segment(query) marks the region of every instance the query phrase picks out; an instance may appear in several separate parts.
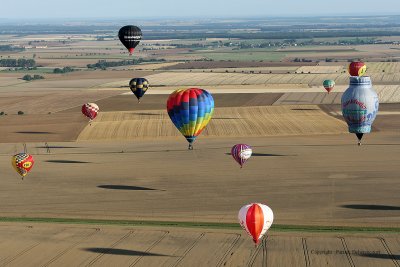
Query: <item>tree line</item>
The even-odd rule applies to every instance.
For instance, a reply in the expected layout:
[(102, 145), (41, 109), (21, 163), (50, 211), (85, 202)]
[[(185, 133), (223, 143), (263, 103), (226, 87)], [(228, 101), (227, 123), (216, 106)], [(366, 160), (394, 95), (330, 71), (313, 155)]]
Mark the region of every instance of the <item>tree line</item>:
[(9, 59), (0, 59), (0, 67), (14, 67), (27, 68), (31, 68), (36, 66), (36, 63), (34, 59), (11, 59), (7, 58)]

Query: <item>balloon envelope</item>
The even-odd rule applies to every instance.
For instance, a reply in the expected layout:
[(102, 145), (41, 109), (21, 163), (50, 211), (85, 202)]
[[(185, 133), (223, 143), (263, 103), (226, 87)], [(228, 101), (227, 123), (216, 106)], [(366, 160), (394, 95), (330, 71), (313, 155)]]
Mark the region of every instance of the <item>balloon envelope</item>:
[(133, 78), (129, 83), (129, 84), (131, 90), (137, 98), (139, 100), (146, 92), (149, 87), (149, 83), (147, 79), (143, 78)]
[(237, 144), (232, 147), (231, 152), (232, 157), (234, 158), (236, 162), (238, 162), (241, 167), (242, 167), (245, 162), (251, 157), (252, 153), (252, 149), (249, 145), (245, 144)]
[(370, 77), (364, 76), (366, 77), (350, 77), (350, 86), (344, 93), (341, 99), (342, 113), (344, 118), (348, 125), (350, 133), (355, 133), (360, 141), (363, 134), (370, 132), (372, 124), (376, 117), (379, 106), (379, 100), (376, 92), (372, 89)]
[(91, 120), (93, 120), (97, 116), (99, 111), (99, 107), (94, 103), (87, 103), (82, 106), (82, 113)]
[(335, 82), (332, 80), (325, 80), (323, 83), (323, 85), (325, 89), (329, 94), (334, 87), (335, 85)]
[(28, 154), (24, 153), (20, 153), (13, 156), (11, 161), (12, 165), (16, 171), (20, 174), (22, 178), (25, 177), (32, 168), (34, 164), (34, 160), (32, 156)]
[(361, 62), (353, 62), (349, 64), (348, 71), (351, 76), (362, 76), (366, 73), (367, 67), (365, 63)]
[(273, 212), (268, 206), (258, 203), (252, 203), (241, 208), (238, 215), (239, 222), (243, 229), (252, 237), (255, 244), (258, 244), (264, 235), (271, 226), (273, 222), (274, 217)]
[(197, 88), (190, 88), (188, 89), (179, 89), (170, 94), (167, 103), (167, 111), (170, 118), (176, 127), (189, 142), (189, 148), (192, 149), (192, 144), (196, 138), (204, 129), (211, 119), (214, 109), (214, 100), (210, 93), (203, 89)]
[(119, 31), (118, 35), (119, 39), (124, 46), (129, 50), (130, 54), (132, 54), (135, 48), (139, 43), (142, 37), (142, 33), (140, 28), (136, 26), (131, 25), (127, 25), (127, 26), (122, 27)]

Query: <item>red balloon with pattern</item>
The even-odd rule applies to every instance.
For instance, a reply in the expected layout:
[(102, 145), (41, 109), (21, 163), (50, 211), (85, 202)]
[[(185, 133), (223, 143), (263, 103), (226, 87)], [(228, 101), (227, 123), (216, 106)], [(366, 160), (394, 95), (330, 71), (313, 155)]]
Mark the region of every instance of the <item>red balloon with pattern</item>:
[(13, 156), (11, 162), (14, 169), (20, 174), (22, 179), (29, 173), (32, 168), (34, 164), (34, 160), (32, 156), (26, 153), (19, 153)]
[(82, 112), (85, 116), (89, 118), (90, 120), (91, 121), (97, 117), (99, 111), (99, 107), (94, 103), (87, 103), (82, 106)]

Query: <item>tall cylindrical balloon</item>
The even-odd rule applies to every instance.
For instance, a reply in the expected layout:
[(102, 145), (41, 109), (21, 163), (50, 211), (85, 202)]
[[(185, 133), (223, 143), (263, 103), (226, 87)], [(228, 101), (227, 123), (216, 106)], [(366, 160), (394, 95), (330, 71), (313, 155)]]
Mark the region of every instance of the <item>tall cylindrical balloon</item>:
[(193, 143), (198, 135), (202, 132), (211, 119), (214, 109), (214, 100), (210, 93), (203, 89), (195, 88), (190, 88), (188, 89), (179, 89), (170, 94), (167, 103), (167, 111), (170, 118), (176, 127), (189, 142), (189, 149), (193, 149)]
[(361, 145), (361, 140), (364, 133), (370, 133), (372, 124), (376, 117), (379, 106), (379, 100), (375, 91), (373, 90), (370, 77), (360, 77), (354, 76), (350, 78), (350, 86), (344, 93), (341, 99), (342, 114), (348, 125), (349, 133), (355, 133), (359, 141), (358, 145)]
[(238, 162), (242, 169), (243, 164), (251, 157), (252, 153), (252, 149), (249, 145), (243, 144), (237, 144), (232, 147), (231, 152), (232, 157), (234, 158), (236, 162)]
[(257, 203), (253, 203), (242, 207), (239, 212), (238, 217), (239, 222), (243, 229), (252, 237), (255, 244), (257, 245), (260, 241), (264, 235), (271, 226), (273, 222), (274, 217), (273, 212), (269, 207), (263, 204)]

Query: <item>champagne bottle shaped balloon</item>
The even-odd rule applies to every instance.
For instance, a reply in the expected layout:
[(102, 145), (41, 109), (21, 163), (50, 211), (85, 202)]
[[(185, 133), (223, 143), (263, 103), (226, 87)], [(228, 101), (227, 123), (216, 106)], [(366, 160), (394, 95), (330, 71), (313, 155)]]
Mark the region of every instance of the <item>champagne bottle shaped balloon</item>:
[(344, 93), (341, 100), (342, 113), (344, 118), (348, 125), (349, 132), (356, 134), (358, 141), (358, 145), (361, 145), (361, 140), (364, 134), (371, 132), (371, 127), (376, 117), (379, 106), (379, 100), (376, 92), (373, 90), (370, 77), (366, 76), (350, 76), (350, 86)]

